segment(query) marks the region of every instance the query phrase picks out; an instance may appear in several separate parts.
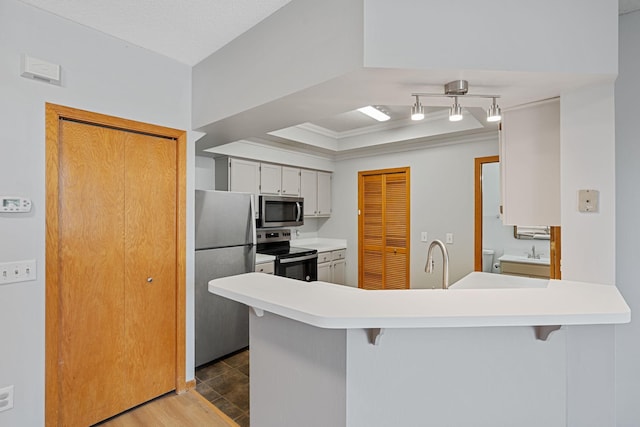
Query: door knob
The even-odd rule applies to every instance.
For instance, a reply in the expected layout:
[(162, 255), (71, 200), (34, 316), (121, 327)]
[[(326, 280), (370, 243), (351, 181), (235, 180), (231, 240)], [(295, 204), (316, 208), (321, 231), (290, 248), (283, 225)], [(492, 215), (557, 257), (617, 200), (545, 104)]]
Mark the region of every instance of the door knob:
[(153, 278), (152, 277), (148, 277), (147, 280), (148, 284), (149, 283), (153, 282)]

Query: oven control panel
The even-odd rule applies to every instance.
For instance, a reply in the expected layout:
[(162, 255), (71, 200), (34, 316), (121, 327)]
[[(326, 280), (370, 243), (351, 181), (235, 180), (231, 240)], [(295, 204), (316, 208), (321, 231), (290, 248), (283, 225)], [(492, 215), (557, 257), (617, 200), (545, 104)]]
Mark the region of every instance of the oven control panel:
[(257, 229), (256, 232), (257, 242), (258, 244), (274, 242), (285, 242), (291, 240), (291, 233), (290, 229)]

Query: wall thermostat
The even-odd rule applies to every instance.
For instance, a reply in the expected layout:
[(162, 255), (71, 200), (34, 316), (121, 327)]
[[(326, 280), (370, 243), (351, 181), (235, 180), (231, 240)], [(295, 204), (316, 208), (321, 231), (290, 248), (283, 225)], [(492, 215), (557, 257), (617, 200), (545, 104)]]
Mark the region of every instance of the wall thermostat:
[(0, 196), (0, 212), (19, 213), (26, 212), (30, 212), (31, 210), (32, 203), (30, 199), (21, 197), (5, 196)]

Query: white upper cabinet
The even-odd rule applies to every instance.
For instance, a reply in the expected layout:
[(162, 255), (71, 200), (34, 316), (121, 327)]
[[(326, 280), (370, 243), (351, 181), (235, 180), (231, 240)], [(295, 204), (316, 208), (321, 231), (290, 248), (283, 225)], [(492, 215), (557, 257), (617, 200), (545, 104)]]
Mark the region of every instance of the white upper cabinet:
[(259, 162), (247, 160), (224, 157), (219, 157), (215, 159), (215, 190), (230, 191), (254, 193), (255, 195), (259, 194), (260, 178)]
[(215, 189), (253, 193), (257, 203), (259, 194), (298, 197), (304, 197), (304, 216), (309, 217), (319, 216), (326, 217), (331, 216), (331, 173), (281, 165), (228, 157), (217, 157), (215, 161)]
[(331, 173), (325, 172), (317, 172), (317, 216), (330, 216), (332, 211), (331, 192)]
[(257, 204), (260, 191), (260, 163), (254, 161), (224, 157), (215, 158), (215, 189), (222, 191), (244, 192), (251, 193), (255, 204), (255, 211), (256, 219), (258, 216), (258, 208)]
[(304, 199), (304, 216), (330, 216), (332, 207), (331, 204), (331, 173), (318, 171), (306, 170), (302, 170), (300, 180), (301, 194)]
[(282, 168), (280, 165), (269, 164), (267, 163), (262, 163), (260, 169), (260, 190), (261, 194), (277, 195), (281, 195), (281, 190)]
[(302, 169), (300, 179), (301, 195), (304, 199), (304, 216), (315, 216), (317, 213), (317, 172), (315, 171)]
[(500, 136), (500, 156), (502, 183), (503, 223), (507, 225), (537, 225), (560, 226), (560, 102), (557, 97), (551, 100), (535, 103), (503, 112)]
[(291, 167), (265, 163), (261, 163), (260, 179), (261, 181), (261, 194), (289, 196), (295, 197), (300, 195), (300, 169)]
[(300, 169), (286, 166), (282, 166), (281, 183), (281, 194), (284, 196), (300, 196)]
[(257, 162), (235, 159), (230, 159), (230, 191), (243, 192), (249, 192), (255, 194), (259, 194), (259, 185), (260, 181), (259, 170), (259, 165)]

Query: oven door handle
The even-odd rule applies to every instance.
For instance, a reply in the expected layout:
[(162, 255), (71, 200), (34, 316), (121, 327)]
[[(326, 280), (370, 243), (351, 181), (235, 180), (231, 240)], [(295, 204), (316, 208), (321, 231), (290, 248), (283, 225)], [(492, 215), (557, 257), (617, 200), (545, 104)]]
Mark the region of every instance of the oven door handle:
[(317, 254), (312, 254), (312, 255), (290, 258), (279, 259), (279, 263), (282, 264), (286, 264), (291, 263), (308, 260), (315, 259), (319, 258)]

